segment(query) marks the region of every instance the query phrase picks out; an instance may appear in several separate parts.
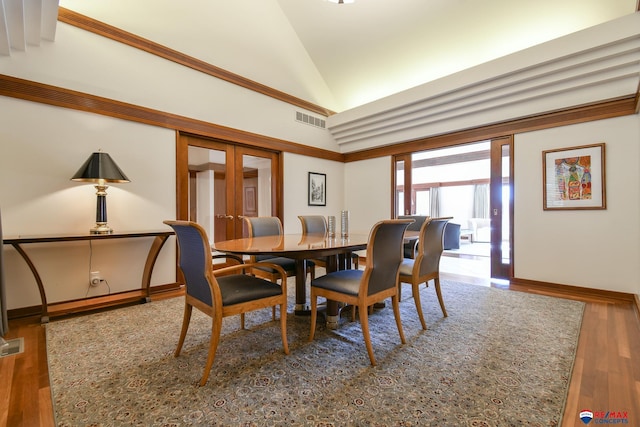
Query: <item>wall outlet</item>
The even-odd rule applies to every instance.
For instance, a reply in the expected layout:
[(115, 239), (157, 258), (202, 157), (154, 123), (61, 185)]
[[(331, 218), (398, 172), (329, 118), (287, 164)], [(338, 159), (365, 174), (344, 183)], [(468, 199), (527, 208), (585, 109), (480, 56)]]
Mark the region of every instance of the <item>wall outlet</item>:
[(100, 271), (94, 271), (90, 273), (90, 286), (98, 286), (103, 280)]

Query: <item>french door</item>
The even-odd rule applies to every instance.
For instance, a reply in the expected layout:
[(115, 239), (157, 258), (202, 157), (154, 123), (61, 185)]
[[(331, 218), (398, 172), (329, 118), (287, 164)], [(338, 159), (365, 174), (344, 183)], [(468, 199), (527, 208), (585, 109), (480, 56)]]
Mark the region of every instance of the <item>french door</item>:
[[(513, 214), (512, 191), (513, 162), (511, 162), (512, 137), (505, 137), (492, 140), (451, 146), (394, 156), (394, 199), (391, 215), (426, 215), (434, 217), (445, 216), (453, 217), (451, 222), (459, 224), (461, 235), (461, 250), (471, 242), (482, 248), (480, 257), (490, 256), (490, 278), (509, 279), (512, 275), (512, 257), (511, 218)], [(485, 224), (480, 231), (479, 223)]]
[(177, 143), (177, 215), (179, 219), (195, 221), (206, 230), (211, 243), (246, 236), (246, 231), (241, 216), (281, 216), (281, 207), (278, 184), (280, 175), (280, 157), (278, 153), (260, 149), (250, 148), (223, 141), (185, 134), (180, 134)]
[(512, 275), (512, 248), (511, 227), (513, 212), (513, 187), (512, 183), (513, 171), (513, 162), (511, 162), (512, 136), (491, 140), (491, 163), (490, 196), (491, 240), (491, 277), (499, 279), (510, 279)]

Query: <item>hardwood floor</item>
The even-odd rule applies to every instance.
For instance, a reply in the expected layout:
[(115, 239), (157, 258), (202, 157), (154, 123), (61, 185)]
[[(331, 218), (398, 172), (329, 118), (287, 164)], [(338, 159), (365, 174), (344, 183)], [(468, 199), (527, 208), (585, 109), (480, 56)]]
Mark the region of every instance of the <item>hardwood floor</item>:
[[(579, 417), (580, 410), (588, 409), (594, 412), (620, 412), (628, 416), (628, 425), (640, 426), (640, 321), (631, 302), (593, 297), (571, 297), (583, 301), (586, 305), (577, 352), (562, 424), (563, 427), (584, 426)], [(24, 353), (0, 358), (0, 426), (55, 426), (46, 356), (45, 329), (39, 322), (39, 317), (10, 320), (10, 330), (5, 339), (24, 337)], [(442, 269), (441, 278), (486, 286), (491, 286), (516, 291), (542, 293), (531, 287), (511, 285), (503, 282), (493, 282), (487, 278), (458, 274), (449, 271), (465, 271), (465, 266), (461, 264), (456, 268)], [(550, 293), (545, 291), (545, 295), (558, 296)]]

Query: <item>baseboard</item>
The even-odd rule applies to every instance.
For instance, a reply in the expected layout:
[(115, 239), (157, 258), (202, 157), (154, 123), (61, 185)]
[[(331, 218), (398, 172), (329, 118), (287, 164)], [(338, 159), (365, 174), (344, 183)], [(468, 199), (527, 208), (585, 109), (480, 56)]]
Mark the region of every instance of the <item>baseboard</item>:
[(509, 284), (526, 288), (522, 290), (533, 292), (549, 292), (557, 295), (561, 295), (569, 297), (577, 297), (581, 299), (594, 299), (615, 302), (619, 301), (635, 303), (637, 310), (640, 306), (640, 297), (634, 294), (615, 291), (598, 289), (581, 287), (572, 285), (558, 284), (551, 283), (519, 278), (512, 278)]
[[(112, 294), (53, 303), (48, 304), (48, 315), (51, 317), (57, 317), (118, 306), (141, 303), (145, 301), (146, 293), (140, 289), (127, 291)], [(42, 305), (25, 307), (7, 310), (8, 319), (15, 319), (42, 315)], [(178, 283), (170, 283), (168, 284), (151, 286), (149, 290), (151, 296), (166, 292), (179, 290), (182, 286)]]

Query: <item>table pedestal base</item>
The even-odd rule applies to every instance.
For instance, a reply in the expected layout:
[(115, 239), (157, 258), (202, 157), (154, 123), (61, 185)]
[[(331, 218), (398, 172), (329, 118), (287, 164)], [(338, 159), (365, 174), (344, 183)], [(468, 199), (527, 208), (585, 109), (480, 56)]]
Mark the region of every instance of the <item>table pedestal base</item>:
[(326, 318), (326, 326), (328, 329), (337, 330), (338, 328), (340, 315), (327, 315)]
[(297, 315), (306, 315), (304, 316), (310, 315), (311, 312), (310, 307), (308, 304), (300, 304), (296, 303), (294, 309), (294, 314)]

